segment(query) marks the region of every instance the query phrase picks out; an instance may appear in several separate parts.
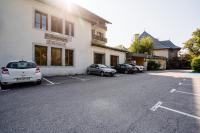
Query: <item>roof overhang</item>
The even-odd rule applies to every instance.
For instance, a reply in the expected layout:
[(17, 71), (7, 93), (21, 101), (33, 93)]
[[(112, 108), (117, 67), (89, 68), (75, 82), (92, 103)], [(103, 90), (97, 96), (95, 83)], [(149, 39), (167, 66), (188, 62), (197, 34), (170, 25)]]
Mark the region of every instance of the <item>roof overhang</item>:
[(97, 44), (92, 43), (92, 46), (98, 47), (106, 49), (108, 49), (120, 52), (128, 53), (128, 51), (116, 48), (103, 45)]

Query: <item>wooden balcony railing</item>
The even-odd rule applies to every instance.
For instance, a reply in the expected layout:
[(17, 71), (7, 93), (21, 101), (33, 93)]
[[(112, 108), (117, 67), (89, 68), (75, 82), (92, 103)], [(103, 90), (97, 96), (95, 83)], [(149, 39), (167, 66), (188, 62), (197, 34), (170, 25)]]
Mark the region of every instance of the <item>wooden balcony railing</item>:
[(92, 39), (95, 40), (101, 41), (107, 43), (107, 38), (102, 37), (97, 35), (92, 35)]

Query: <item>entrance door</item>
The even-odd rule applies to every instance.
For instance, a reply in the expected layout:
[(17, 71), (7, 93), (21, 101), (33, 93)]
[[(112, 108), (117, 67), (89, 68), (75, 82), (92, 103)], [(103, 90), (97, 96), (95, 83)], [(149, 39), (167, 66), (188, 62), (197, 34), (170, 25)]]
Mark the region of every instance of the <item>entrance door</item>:
[(110, 63), (111, 67), (116, 67), (119, 63), (119, 56), (117, 56), (111, 55), (110, 58)]
[(105, 64), (105, 54), (94, 53), (94, 64)]

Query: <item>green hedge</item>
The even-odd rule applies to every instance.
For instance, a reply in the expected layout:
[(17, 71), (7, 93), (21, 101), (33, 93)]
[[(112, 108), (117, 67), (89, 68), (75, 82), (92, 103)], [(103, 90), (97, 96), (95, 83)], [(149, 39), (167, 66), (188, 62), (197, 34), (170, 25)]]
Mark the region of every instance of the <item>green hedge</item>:
[(161, 65), (155, 61), (154, 60), (150, 60), (148, 61), (147, 70), (159, 70), (159, 69)]
[(200, 56), (193, 58), (191, 65), (194, 72), (200, 72)]

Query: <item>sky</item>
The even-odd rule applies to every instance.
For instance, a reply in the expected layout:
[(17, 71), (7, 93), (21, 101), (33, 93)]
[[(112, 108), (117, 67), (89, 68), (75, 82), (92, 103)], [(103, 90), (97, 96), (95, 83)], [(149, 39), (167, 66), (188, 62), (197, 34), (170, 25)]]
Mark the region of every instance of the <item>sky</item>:
[(108, 29), (106, 37), (108, 38), (108, 43), (107, 45), (111, 46), (115, 46), (121, 44), (127, 47), (129, 47), (133, 39), (134, 34), (141, 34), (144, 30), (149, 33), (156, 38), (160, 40), (170, 40), (176, 45), (182, 47), (184, 42), (190, 38), (193, 31), (200, 27), (200, 0), (70, 0), (74, 3), (78, 4), (83, 7), (113, 23), (110, 25), (108, 25)]

